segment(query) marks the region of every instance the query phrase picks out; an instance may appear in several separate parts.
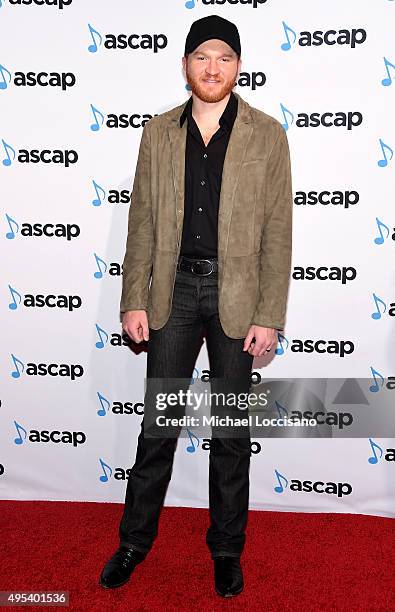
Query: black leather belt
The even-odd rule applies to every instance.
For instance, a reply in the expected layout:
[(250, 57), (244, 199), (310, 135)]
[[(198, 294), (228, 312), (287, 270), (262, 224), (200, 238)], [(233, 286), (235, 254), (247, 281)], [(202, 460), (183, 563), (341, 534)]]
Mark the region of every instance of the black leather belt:
[(177, 266), (177, 270), (186, 271), (198, 276), (207, 276), (214, 273), (218, 271), (218, 262), (217, 258), (206, 258), (194, 259), (186, 257), (187, 256), (180, 255)]

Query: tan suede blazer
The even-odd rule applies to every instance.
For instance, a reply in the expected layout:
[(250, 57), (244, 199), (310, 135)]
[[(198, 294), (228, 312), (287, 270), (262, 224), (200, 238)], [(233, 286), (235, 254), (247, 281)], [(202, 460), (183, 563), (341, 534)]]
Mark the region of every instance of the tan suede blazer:
[[(237, 93), (238, 110), (231, 134), (224, 162), (220, 198), (218, 225), (218, 283), (219, 317), (225, 333), (232, 338), (244, 338), (252, 324), (279, 329), (284, 329), (291, 262), (292, 234), (292, 192), (289, 148), (285, 130), (276, 119), (250, 105)], [(162, 328), (170, 316), (178, 256), (180, 252), (184, 210), (184, 180), (187, 122), (180, 128), (179, 119), (186, 102), (149, 120), (143, 128), (129, 210), (128, 231), (123, 267), (123, 280), (120, 311), (146, 309), (149, 326), (154, 329)]]

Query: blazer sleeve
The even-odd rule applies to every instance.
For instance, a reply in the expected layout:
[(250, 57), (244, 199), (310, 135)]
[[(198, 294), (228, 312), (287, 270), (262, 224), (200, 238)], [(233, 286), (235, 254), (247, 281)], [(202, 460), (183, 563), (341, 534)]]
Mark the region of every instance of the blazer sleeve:
[(153, 232), (151, 194), (151, 154), (150, 127), (148, 121), (143, 128), (139, 149), (128, 217), (128, 230), (125, 253), (123, 263), (122, 292), (119, 311), (124, 312), (130, 310), (147, 310), (149, 283), (152, 270), (153, 250), (154, 237)]
[(257, 303), (251, 324), (283, 330), (285, 323), (286, 306), (290, 279), (292, 248), (292, 212), (293, 202), (290, 155), (288, 141), (284, 128), (279, 123), (279, 132), (268, 159), (267, 166), (265, 194), (265, 214), (261, 242), (261, 249), (259, 269), (259, 290)]

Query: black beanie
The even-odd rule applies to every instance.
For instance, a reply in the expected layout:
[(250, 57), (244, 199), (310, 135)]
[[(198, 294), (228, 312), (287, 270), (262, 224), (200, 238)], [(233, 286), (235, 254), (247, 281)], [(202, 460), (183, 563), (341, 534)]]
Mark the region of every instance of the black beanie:
[(193, 22), (187, 36), (185, 45), (184, 56), (192, 52), (202, 43), (210, 39), (219, 39), (225, 41), (240, 57), (241, 53), (241, 49), (239, 33), (236, 25), (226, 19), (216, 15), (210, 15)]

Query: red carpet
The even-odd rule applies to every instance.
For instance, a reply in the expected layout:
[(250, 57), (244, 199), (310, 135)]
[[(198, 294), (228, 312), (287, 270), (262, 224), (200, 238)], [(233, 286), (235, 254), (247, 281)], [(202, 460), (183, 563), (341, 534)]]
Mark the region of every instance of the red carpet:
[[(243, 593), (232, 599), (222, 599), (213, 591), (212, 562), (205, 544), (205, 533), (208, 523), (208, 511), (188, 508), (163, 508), (158, 537), (147, 559), (137, 567), (128, 583), (118, 589), (106, 590), (98, 586), (98, 578), (104, 563), (118, 546), (117, 532), (123, 506), (118, 504), (0, 501), (1, 566), (0, 590), (69, 590), (71, 606), (62, 609), (97, 612), (118, 610), (147, 612), (154, 610), (169, 611), (244, 610), (308, 612), (317, 611), (351, 611), (388, 612), (395, 609), (394, 582), (394, 523), (392, 519), (358, 515), (259, 512), (250, 511), (246, 546), (243, 558), (245, 588)], [(42, 611), (48, 608), (34, 606), (25, 609)]]

